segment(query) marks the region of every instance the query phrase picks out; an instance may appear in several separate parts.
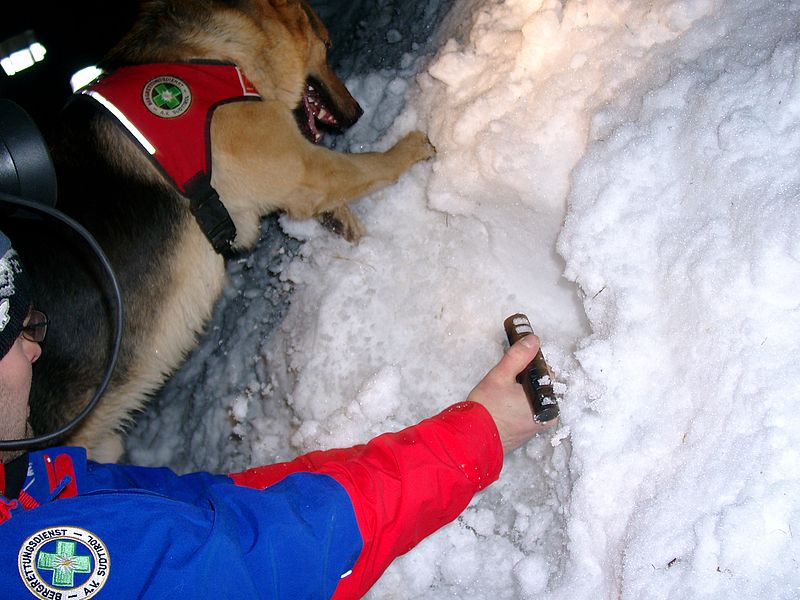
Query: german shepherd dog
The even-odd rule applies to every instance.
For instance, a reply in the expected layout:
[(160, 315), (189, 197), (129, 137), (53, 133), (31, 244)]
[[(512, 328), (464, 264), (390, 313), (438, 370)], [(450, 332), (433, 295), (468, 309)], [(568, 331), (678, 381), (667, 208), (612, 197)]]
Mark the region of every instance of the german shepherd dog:
[[(343, 130), (357, 121), (362, 109), (327, 64), (328, 33), (321, 21), (304, 0), (145, 0), (133, 28), (107, 56), (101, 67), (112, 74), (126, 67), (154, 64), (232, 64), (261, 98), (220, 104), (209, 114), (210, 194), (215, 190), (235, 229), (232, 250), (248, 249), (257, 241), (262, 216), (278, 210), (295, 219), (320, 218), (348, 240), (358, 240), (363, 230), (346, 203), (392, 183), (414, 163), (432, 157), (434, 150), (423, 133), (411, 132), (388, 151), (352, 154), (336, 152), (318, 144), (320, 123)], [(116, 461), (122, 454), (121, 430), (191, 350), (225, 284), (224, 258), (215, 250), (186, 193), (159, 168), (109, 109), (90, 98), (76, 97), (65, 108), (58, 133), (50, 143), (59, 183), (58, 207), (89, 230), (103, 248), (118, 276), (124, 304), (123, 342), (115, 374), (103, 399), (68, 442), (86, 447), (95, 460)], [(90, 253), (62, 227), (30, 219), (9, 232), (35, 280), (36, 305), (50, 317), (51, 326), (42, 356), (34, 366), (30, 421), (38, 434), (55, 430), (81, 411), (98, 385), (110, 356), (112, 303), (109, 287)], [(176, 99), (167, 92), (160, 100)]]

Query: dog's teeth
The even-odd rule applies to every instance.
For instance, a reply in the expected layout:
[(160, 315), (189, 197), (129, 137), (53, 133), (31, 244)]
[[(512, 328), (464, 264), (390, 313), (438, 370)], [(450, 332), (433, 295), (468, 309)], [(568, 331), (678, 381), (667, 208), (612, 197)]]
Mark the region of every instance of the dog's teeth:
[(329, 118), (329, 114), (324, 108), (320, 108), (319, 113), (318, 111), (317, 118), (320, 120), (324, 120)]

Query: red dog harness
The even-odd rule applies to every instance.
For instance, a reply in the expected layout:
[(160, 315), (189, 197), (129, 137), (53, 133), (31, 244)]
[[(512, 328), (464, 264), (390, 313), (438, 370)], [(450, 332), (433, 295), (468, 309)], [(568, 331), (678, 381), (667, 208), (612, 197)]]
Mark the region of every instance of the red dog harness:
[(134, 65), (119, 68), (82, 89), (80, 93), (92, 98), (112, 113), (124, 130), (132, 136), (160, 170), (173, 182), (177, 189), (192, 200), (192, 211), (217, 252), (223, 253), (230, 249), (235, 237), (235, 229), (229, 215), (211, 186), (211, 158), (210, 125), (213, 112), (220, 105), (236, 101), (260, 100), (261, 96), (237, 66), (229, 64), (192, 62), (186, 63)]

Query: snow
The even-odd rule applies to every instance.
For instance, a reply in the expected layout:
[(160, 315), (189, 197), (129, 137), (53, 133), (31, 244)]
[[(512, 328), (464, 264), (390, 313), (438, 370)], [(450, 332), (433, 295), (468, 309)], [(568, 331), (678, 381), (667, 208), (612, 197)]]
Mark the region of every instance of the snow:
[[(141, 464), (167, 464), (178, 470), (233, 470), (292, 457), (308, 450), (360, 443), (383, 431), (405, 427), (464, 397), (504, 350), (503, 318), (518, 311), (529, 315), (563, 395), (561, 425), (508, 458), (500, 481), (478, 496), (460, 518), (396, 561), (370, 593), (370, 598), (727, 599), (800, 597), (799, 549), (792, 532), (800, 530), (800, 376), (795, 374), (800, 335), (800, 170), (800, 6), (772, 0), (465, 0), (412, 3), (387, 1), (351, 4), (345, 21), (332, 4), (316, 3), (333, 32), (348, 38), (341, 71), (366, 114), (336, 147), (341, 150), (385, 149), (410, 129), (425, 129), (439, 152), (434, 160), (413, 167), (397, 184), (354, 205), (370, 234), (352, 246), (313, 223), (267, 218), (259, 248), (229, 265), (231, 282), (200, 347), (143, 416), (128, 440), (128, 459)], [(346, 34), (347, 23), (358, 23), (358, 35)]]

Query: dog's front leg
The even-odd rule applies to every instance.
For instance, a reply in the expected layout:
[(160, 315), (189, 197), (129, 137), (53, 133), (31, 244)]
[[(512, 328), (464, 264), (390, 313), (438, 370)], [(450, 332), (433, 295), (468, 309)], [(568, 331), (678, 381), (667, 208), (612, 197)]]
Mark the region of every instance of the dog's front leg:
[[(349, 196), (345, 193), (344, 197), (346, 202), (353, 200), (385, 185), (393, 183), (408, 168), (417, 162), (432, 157), (436, 152), (427, 137), (422, 132), (416, 131), (409, 134), (402, 139), (390, 150), (386, 153), (378, 153), (378, 156), (390, 156), (397, 170), (396, 174), (390, 174), (389, 179), (385, 181), (375, 180), (362, 182), (358, 185), (365, 185), (368, 191), (353, 190)], [(316, 209), (325, 211), (318, 217), (324, 227), (351, 242), (357, 242), (365, 232), (364, 227), (346, 204), (328, 210)], [(336, 203), (336, 196), (329, 195), (325, 201)], [(351, 154), (344, 156), (353, 157), (364, 156)], [(351, 167), (345, 166), (346, 171)]]
[(335, 225), (333, 229), (343, 226), (342, 235), (348, 239), (357, 239), (360, 235), (361, 226), (346, 206), (350, 202), (394, 182), (415, 163), (433, 156), (436, 152), (423, 132), (416, 131), (407, 135), (386, 152), (371, 152), (355, 154), (345, 154), (309, 145), (303, 163), (305, 173), (302, 191), (303, 201), (294, 198), (281, 207), (291, 218), (304, 219), (327, 213), (342, 225)]
[(394, 183), (400, 175), (415, 163), (433, 156), (436, 151), (422, 132), (411, 132), (387, 151), (352, 154), (336, 152), (309, 142), (300, 134), (293, 116), (275, 102), (235, 103), (219, 107), (212, 121), (212, 183), (232, 217), (237, 229), (237, 247), (250, 247), (258, 238), (260, 217), (275, 210), (282, 210), (295, 219), (307, 219), (329, 213), (329, 227), (355, 242), (364, 231), (357, 219), (346, 207), (348, 203), (381, 187)]

